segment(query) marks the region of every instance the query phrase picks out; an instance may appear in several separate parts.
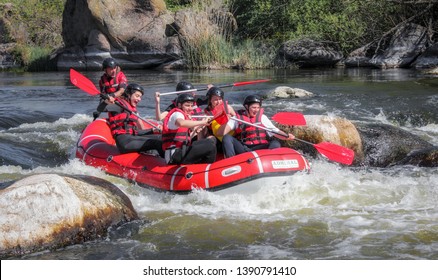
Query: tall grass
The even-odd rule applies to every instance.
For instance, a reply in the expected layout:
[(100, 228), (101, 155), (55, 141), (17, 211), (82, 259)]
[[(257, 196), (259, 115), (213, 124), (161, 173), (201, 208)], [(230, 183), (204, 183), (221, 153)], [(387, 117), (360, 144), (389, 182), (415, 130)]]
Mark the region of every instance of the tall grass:
[(209, 20), (201, 19), (196, 19), (196, 31), (184, 36), (180, 36), (180, 40), (182, 48), (182, 54), (187, 67), (191, 69), (213, 69), (226, 68), (249, 69), (257, 69), (272, 67), (272, 62), (275, 55), (275, 48), (266, 44), (262, 44), (253, 39), (242, 40), (235, 40), (233, 33), (236, 28), (236, 24), (234, 19), (228, 11), (209, 10), (209, 7), (204, 6), (203, 11), (205, 14), (210, 15)]

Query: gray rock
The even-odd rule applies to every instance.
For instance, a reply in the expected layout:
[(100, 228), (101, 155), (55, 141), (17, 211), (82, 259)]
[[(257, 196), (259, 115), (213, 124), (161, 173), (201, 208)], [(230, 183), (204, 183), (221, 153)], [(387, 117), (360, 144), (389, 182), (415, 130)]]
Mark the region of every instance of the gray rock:
[(0, 239), (0, 257), (11, 256), (19, 256), (23, 254), (49, 249), (54, 249), (102, 237), (106, 234), (109, 227), (137, 219), (139, 219), (128, 197), (115, 186), (104, 180), (93, 177), (81, 176), (71, 176), (55, 174), (40, 174), (30, 176), (15, 182), (11, 185), (0, 191)]
[(276, 60), (276, 64), (281, 66), (282, 64), (287, 63), (294, 64), (300, 67), (330, 66), (336, 65), (343, 57), (342, 53), (327, 45), (313, 40), (305, 39), (306, 40), (289, 41), (284, 43), (278, 50)]
[(311, 96), (314, 94), (310, 92), (303, 89), (287, 87), (288, 86), (281, 86), (277, 87), (268, 93), (268, 97), (271, 98), (298, 98)]
[(430, 73), (434, 73), (433, 69), (434, 71), (435, 69), (435, 74), (438, 74), (438, 43), (433, 44), (433, 45), (426, 49), (426, 51), (419, 56), (412, 65), (415, 69), (431, 69)]
[(79, 69), (94, 70), (100, 69), (102, 61), (105, 57), (113, 56), (125, 69), (148, 68), (157, 66), (179, 58), (179, 42), (175, 40), (169, 40), (165, 34), (166, 26), (173, 23), (173, 16), (166, 11), (164, 0), (128, 1), (90, 0), (67, 0), (65, 7), (63, 19), (63, 37), (65, 44), (65, 50), (58, 57), (58, 70), (67, 70), (71, 67), (79, 67)]
[(432, 148), (433, 145), (423, 140), (417, 136), (396, 127), (390, 125), (380, 124), (365, 124), (355, 123), (362, 139), (363, 149), (365, 155), (364, 164), (366, 165), (378, 167), (385, 167), (396, 164), (400, 164), (412, 151), (421, 150)]
[(414, 24), (409, 24), (397, 30), (391, 39), (388, 46), (382, 52), (375, 55), (373, 57), (369, 62), (376, 67), (385, 69), (388, 68), (398, 68), (409, 67), (422, 52), (426, 49), (427, 37), (427, 28)]

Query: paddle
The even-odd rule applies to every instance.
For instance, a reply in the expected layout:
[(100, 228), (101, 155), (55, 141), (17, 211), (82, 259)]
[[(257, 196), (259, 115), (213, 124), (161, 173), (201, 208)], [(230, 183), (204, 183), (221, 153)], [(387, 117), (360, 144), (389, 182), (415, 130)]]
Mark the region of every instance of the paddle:
[[(338, 162), (347, 165), (351, 165), (354, 159), (354, 151), (345, 147), (328, 142), (323, 142), (316, 144), (301, 139), (295, 138), (293, 139), (306, 144), (311, 145), (321, 154), (330, 160)], [(286, 137), (289, 137), (285, 132), (281, 131), (277, 132), (272, 129), (268, 128), (248, 122), (242, 120), (235, 117), (231, 117), (233, 120), (268, 131), (272, 133)]]
[[(270, 81), (270, 79), (264, 79), (260, 80), (256, 80), (250, 81), (238, 82), (231, 84), (220, 85), (214, 86), (220, 88), (229, 87), (240, 86), (252, 84), (261, 83)], [(209, 88), (201, 88), (199, 89), (192, 89), (181, 91), (165, 92), (167, 93), (160, 93), (160, 96), (164, 96), (167, 95), (184, 93), (191, 92), (207, 90)]]
[(83, 75), (77, 71), (72, 68), (70, 70), (70, 79), (71, 83), (86, 92), (91, 95), (96, 95), (101, 93), (96, 87), (93, 83), (93, 82)]
[(271, 119), (278, 123), (283, 125), (298, 126), (302, 126), (306, 125), (306, 121), (303, 114), (296, 112), (280, 112), (273, 115)]
[[(77, 71), (72, 68), (70, 70), (70, 79), (71, 83), (87, 93), (94, 96), (100, 94), (101, 94), (101, 98), (105, 99), (109, 98), (105, 95), (100, 93), (100, 92), (93, 83), (93, 82), (83, 75)], [(138, 113), (132, 111), (116, 101), (115, 104), (125, 110), (134, 115), (148, 124), (160, 131), (162, 130), (157, 126), (151, 122), (145, 119), (138, 115)]]
[[(304, 117), (301, 113), (293, 112), (279, 112), (272, 116), (272, 119), (278, 123), (283, 125), (296, 126), (301, 126), (306, 125), (306, 121)], [(210, 116), (204, 115), (195, 115), (191, 117), (194, 118), (201, 118), (208, 117)]]

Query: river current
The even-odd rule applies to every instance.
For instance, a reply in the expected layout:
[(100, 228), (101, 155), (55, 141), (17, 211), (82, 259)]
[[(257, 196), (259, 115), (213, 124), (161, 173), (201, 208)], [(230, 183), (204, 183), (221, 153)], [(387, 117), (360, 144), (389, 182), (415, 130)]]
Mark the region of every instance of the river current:
[[(172, 195), (141, 188), (125, 180), (107, 175), (98, 169), (86, 166), (74, 157), (74, 148), (82, 129), (90, 122), (99, 100), (70, 84), (68, 72), (40, 73), (0, 73), (0, 187), (30, 174), (55, 172), (96, 176), (112, 182), (129, 196), (141, 219), (111, 230), (104, 238), (54, 251), (47, 251), (26, 255), (21, 259), (95, 259), (106, 260), (129, 259), (203, 259), (210, 260), (219, 259), (282, 260), (286, 259), (337, 260), (349, 260), (438, 259), (438, 169), (412, 166), (397, 166), (389, 168), (359, 167), (348, 167), (324, 160), (311, 158), (312, 172), (293, 175), (286, 185), (278, 184), (274, 180), (254, 194), (246, 195), (211, 193), (199, 190), (187, 195)], [(234, 108), (238, 108), (246, 95), (254, 93), (263, 95), (278, 86), (287, 86), (304, 89), (313, 93), (312, 97), (289, 100), (266, 100), (263, 104), (268, 116), (278, 111), (287, 111), (344, 117), (354, 122), (391, 124), (419, 136), (433, 144), (438, 146), (438, 79), (412, 70), (344, 69), (323, 70), (278, 70), (242, 72), (232, 71), (180, 72), (125, 71), (129, 81), (141, 83), (147, 90), (139, 109), (141, 117), (154, 117), (154, 91), (174, 91), (177, 81), (186, 80), (199, 86), (211, 83), (219, 85), (258, 79), (272, 79), (266, 83), (224, 89), (226, 97)], [(82, 72), (97, 84), (101, 72)], [(162, 110), (168, 104), (174, 96), (162, 97)]]

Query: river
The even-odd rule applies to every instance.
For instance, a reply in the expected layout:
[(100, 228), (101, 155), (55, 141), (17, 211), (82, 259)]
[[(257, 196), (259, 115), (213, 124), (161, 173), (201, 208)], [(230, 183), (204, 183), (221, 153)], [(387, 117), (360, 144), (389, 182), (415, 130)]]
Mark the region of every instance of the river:
[[(92, 114), (98, 102), (96, 98), (71, 85), (68, 72), (40, 73), (0, 73), (0, 187), (30, 174), (55, 172), (96, 176), (108, 180), (124, 191), (130, 198), (141, 219), (112, 230), (101, 239), (53, 251), (45, 251), (24, 256), (21, 259), (106, 260), (214, 259), (277, 260), (291, 259), (306, 260), (386, 260), (407, 259), (438, 260), (438, 168), (422, 168), (414, 166), (399, 166), (383, 169), (364, 166), (346, 167), (320, 159), (311, 159), (312, 171), (308, 174), (295, 174), (286, 185), (276, 185), (275, 181), (251, 195), (222, 194), (197, 191), (188, 195), (170, 195), (141, 188), (122, 179), (110, 176), (94, 168), (85, 166), (74, 157), (74, 148), (81, 131), (92, 119)], [(314, 114), (344, 117), (355, 122), (392, 124), (420, 136), (434, 145), (438, 145), (438, 79), (411, 70), (346, 69), (292, 70), (181, 72), (125, 71), (129, 80), (145, 85), (146, 93), (138, 111), (145, 118), (154, 116), (154, 91), (173, 91), (178, 81), (187, 80), (196, 85), (223, 84), (259, 79), (272, 79), (266, 83), (224, 89), (226, 97), (234, 108), (239, 108), (244, 97), (251, 93), (264, 94), (278, 86), (301, 88), (314, 93), (313, 97), (293, 100), (265, 100), (264, 106), (268, 116), (277, 111), (296, 111), (309, 115)], [(101, 72), (82, 72), (90, 79), (97, 82)], [(162, 97), (162, 109), (174, 97)]]

